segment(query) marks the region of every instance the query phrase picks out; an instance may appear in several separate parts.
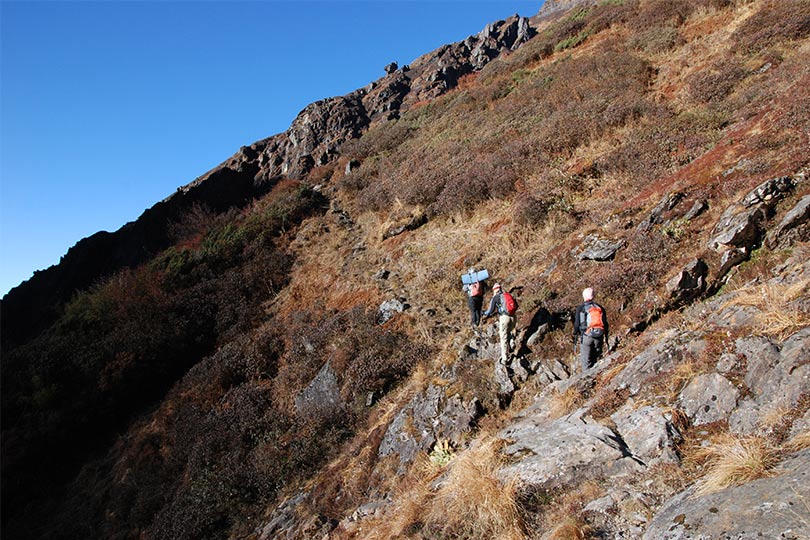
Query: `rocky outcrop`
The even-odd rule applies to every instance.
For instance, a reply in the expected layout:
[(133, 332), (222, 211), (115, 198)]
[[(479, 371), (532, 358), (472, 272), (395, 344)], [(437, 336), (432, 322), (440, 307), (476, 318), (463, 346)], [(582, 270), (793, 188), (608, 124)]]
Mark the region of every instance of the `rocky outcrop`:
[(533, 415), (525, 417), (501, 432), (499, 436), (509, 442), (502, 452), (513, 462), (500, 471), (507, 477), (516, 477), (526, 484), (536, 486), (565, 485), (638, 471), (643, 465), (632, 454), (626, 444), (614, 430), (587, 418), (584, 408), (558, 419), (545, 421)]
[(687, 489), (669, 500), (654, 517), (643, 537), (644, 540), (753, 540), (763, 538), (793, 540), (807, 538), (810, 533), (810, 522), (808, 518), (808, 503), (810, 499), (810, 449), (791, 456), (780, 463), (774, 476), (755, 480), (740, 486), (728, 488), (719, 492), (706, 495), (697, 495), (694, 488)]
[(572, 253), (578, 260), (608, 261), (612, 260), (618, 250), (624, 246), (626, 242), (623, 239), (613, 240), (602, 238), (596, 235), (588, 235), (579, 247), (575, 249)]
[(781, 247), (785, 247), (798, 241), (806, 241), (810, 240), (810, 195), (806, 195), (799, 200), (794, 208), (789, 211), (775, 228), (769, 232), (766, 238), (766, 245), (771, 249), (776, 249)]
[(431, 384), (423, 391), (414, 396), (406, 406), (402, 408), (390, 424), (380, 444), (378, 452), (380, 456), (397, 455), (403, 472), (405, 465), (413, 461), (419, 451), (428, 452), (439, 438), (457, 442), (463, 433), (470, 431), (473, 423), (480, 415), (480, 405), (476, 399), (466, 401), (458, 394), (448, 395), (443, 387)]
[(750, 191), (741, 201), (726, 208), (715, 226), (708, 244), (709, 248), (721, 254), (721, 259), (718, 279), (722, 278), (732, 267), (747, 259), (753, 249), (761, 243), (764, 232), (765, 221), (769, 217), (778, 201), (796, 187), (795, 178), (786, 176), (768, 180)]
[(708, 266), (700, 259), (694, 259), (666, 284), (666, 290), (672, 306), (679, 306), (688, 303), (701, 295), (706, 289), (706, 279), (708, 272)]

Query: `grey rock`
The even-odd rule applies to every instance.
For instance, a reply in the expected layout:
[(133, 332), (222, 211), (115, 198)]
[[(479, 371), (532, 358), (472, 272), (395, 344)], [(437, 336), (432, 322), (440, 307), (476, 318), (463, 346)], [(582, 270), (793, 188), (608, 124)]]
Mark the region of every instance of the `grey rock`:
[(513, 395), (516, 388), (509, 375), (507, 367), (499, 361), (495, 361), (494, 364), (494, 379), (498, 389), (498, 399), (502, 405), (506, 405)]
[(765, 218), (769, 209), (783, 196), (796, 185), (790, 177), (779, 177), (762, 183), (747, 194), (739, 203), (731, 205), (724, 211), (715, 227), (708, 246), (716, 251), (721, 252), (733, 247), (744, 248), (749, 252), (758, 242), (762, 233), (761, 225)]
[(695, 425), (699, 425), (727, 419), (737, 404), (740, 394), (739, 390), (727, 379), (719, 374), (713, 373), (696, 376), (681, 393), (679, 397), (679, 403)]
[(718, 274), (720, 276), (724, 276), (734, 267), (748, 259), (749, 253), (748, 248), (742, 247), (744, 248), (734, 248), (728, 249), (722, 252)]
[(766, 239), (766, 246), (772, 249), (789, 246), (797, 241), (806, 241), (810, 240), (810, 195), (804, 195), (799, 201), (784, 217), (776, 227), (767, 234)]
[(684, 193), (680, 192), (673, 192), (663, 197), (645, 220), (641, 222), (637, 228), (638, 232), (646, 232), (650, 230), (653, 225), (662, 223), (664, 213), (674, 208), (684, 197)]
[(392, 318), (398, 313), (401, 313), (410, 306), (401, 299), (389, 299), (381, 304), (378, 309), (378, 323), (383, 324)]
[(728, 374), (738, 368), (739, 364), (739, 361), (736, 355), (731, 353), (725, 353), (720, 356), (716, 368), (718, 373), (723, 374)]
[(595, 235), (589, 235), (579, 247), (575, 248), (574, 252), (579, 260), (584, 260), (605, 261), (612, 260), (619, 249), (625, 245), (625, 240), (621, 239), (614, 241), (600, 238)]
[(610, 416), (616, 425), (616, 429), (632, 454), (649, 466), (661, 463), (678, 463), (679, 459), (676, 452), (676, 445), (682, 439), (681, 435), (666, 416), (662, 410), (654, 406), (646, 406), (636, 409), (631, 408), (633, 404), (629, 404)]
[(690, 342), (694, 342), (694, 346), (701, 342), (699, 333), (670, 330), (654, 343), (630, 360), (622, 372), (613, 378), (608, 388), (615, 390), (624, 389), (629, 389), (631, 395), (636, 395), (652, 378), (657, 377), (659, 373), (670, 371), (681, 361), (688, 349)]
[(761, 208), (757, 207), (750, 209), (741, 204), (735, 204), (726, 209), (721, 216), (712, 233), (709, 247), (718, 252), (723, 252), (733, 248), (743, 248), (749, 251), (756, 243), (760, 234), (759, 224), (764, 220), (765, 214)]
[(643, 469), (643, 465), (633, 457), (621, 438), (609, 427), (596, 423), (590, 423), (583, 418), (584, 408), (572, 414), (552, 421), (545, 420), (542, 416), (530, 415), (521, 419), (498, 435), (509, 442), (503, 451), (511, 463), (499, 471), (501, 475), (508, 478), (515, 477), (529, 485), (562, 485), (637, 472)]
[(339, 413), (343, 408), (337, 376), (331, 367), (330, 362), (326, 362), (315, 377), (307, 386), (294, 400), (296, 412), (299, 416), (313, 417), (327, 417)]
[(787, 176), (768, 180), (756, 187), (743, 198), (742, 203), (745, 207), (752, 207), (756, 205), (773, 205), (783, 196), (795, 187), (795, 183), (791, 177)]
[(298, 513), (299, 511), (299, 506), (306, 502), (306, 494), (300, 493), (285, 500), (274, 509), (269, 518), (258, 527), (255, 532), (257, 536), (258, 540), (291, 540), (296, 538), (296, 530), (299, 523)]
[(691, 220), (702, 214), (708, 207), (708, 202), (704, 200), (697, 200), (682, 218), (686, 220)]
[(729, 420), (731, 430), (736, 433), (751, 433), (762, 427), (766, 418), (770, 415), (779, 415), (781, 411), (788, 410), (797, 405), (804, 395), (810, 392), (810, 365), (807, 361), (810, 356), (810, 328), (805, 328), (795, 333), (778, 346), (769, 339), (760, 337), (740, 338), (736, 343), (737, 353), (746, 359), (748, 368), (745, 378), (751, 396), (740, 404)]
[(775, 477), (756, 480), (712, 494), (698, 496), (692, 487), (668, 500), (654, 517), (643, 536), (643, 540), (723, 540), (802, 539), (810, 537), (810, 513), (807, 506), (810, 499), (810, 449), (786, 458), (779, 466)]
[(439, 437), (458, 442), (462, 434), (470, 430), (473, 423), (481, 413), (478, 400), (474, 398), (466, 402), (458, 395), (446, 396), (444, 388), (430, 384), (426, 390), (414, 396), (407, 405), (400, 410), (389, 425), (377, 451), (380, 456), (395, 455), (399, 456), (401, 466), (399, 472), (405, 472), (404, 464), (411, 463), (419, 451), (429, 451)]
[(700, 259), (695, 259), (686, 266), (675, 276), (666, 283), (666, 290), (671, 302), (675, 305), (679, 305), (690, 301), (701, 295), (706, 290), (706, 277), (708, 273), (708, 267), (705, 262)]

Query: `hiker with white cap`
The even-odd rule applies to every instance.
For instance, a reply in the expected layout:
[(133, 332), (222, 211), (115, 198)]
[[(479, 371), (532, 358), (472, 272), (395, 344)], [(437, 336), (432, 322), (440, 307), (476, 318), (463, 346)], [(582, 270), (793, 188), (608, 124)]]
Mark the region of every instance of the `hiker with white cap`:
[(499, 283), (493, 284), (493, 295), (488, 308), (482, 315), (485, 319), (497, 311), (499, 318), (499, 333), (501, 349), (501, 363), (506, 364), (508, 363), (510, 348), (510, 343), (516, 324), (516, 315), (517, 303), (514, 298), (509, 292), (503, 291)]
[(603, 345), (608, 335), (608, 322), (605, 309), (594, 301), (594, 291), (590, 287), (582, 290), (583, 303), (576, 308), (573, 321), (573, 330), (575, 342), (579, 339), (580, 347), (580, 359), (583, 371), (593, 366), (596, 360), (602, 353)]

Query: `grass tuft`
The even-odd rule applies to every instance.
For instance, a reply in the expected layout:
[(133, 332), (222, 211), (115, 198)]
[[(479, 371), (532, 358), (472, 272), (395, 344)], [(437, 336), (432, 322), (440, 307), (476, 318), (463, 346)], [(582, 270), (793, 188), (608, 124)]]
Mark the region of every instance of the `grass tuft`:
[(756, 479), (774, 476), (780, 455), (777, 449), (762, 438), (753, 436), (738, 438), (731, 435), (724, 435), (713, 444), (699, 451), (706, 459), (706, 466), (707, 472), (697, 485), (696, 495), (705, 495), (723, 490), (729, 487), (742, 485)]

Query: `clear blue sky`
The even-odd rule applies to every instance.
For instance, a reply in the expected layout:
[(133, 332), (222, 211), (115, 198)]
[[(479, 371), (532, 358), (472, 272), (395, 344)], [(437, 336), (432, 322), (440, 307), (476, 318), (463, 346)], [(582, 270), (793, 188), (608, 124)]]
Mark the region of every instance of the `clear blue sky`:
[(463, 40), (493, 22), (517, 14), (530, 17), (539, 11), (543, 0), (367, 1), (113, 1), (0, 1), (1, 132), (0, 171), (0, 296), (32, 275), (34, 271), (52, 266), (79, 240), (101, 230), (114, 231), (137, 218), (146, 209), (234, 154), (240, 147), (286, 130), (297, 114), (308, 104), (327, 97), (344, 95), (384, 76), (384, 65), (396, 60), (401, 66), (442, 45)]

